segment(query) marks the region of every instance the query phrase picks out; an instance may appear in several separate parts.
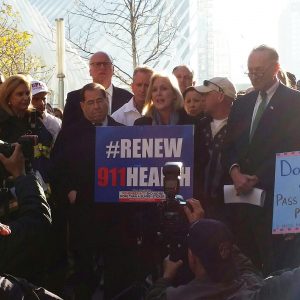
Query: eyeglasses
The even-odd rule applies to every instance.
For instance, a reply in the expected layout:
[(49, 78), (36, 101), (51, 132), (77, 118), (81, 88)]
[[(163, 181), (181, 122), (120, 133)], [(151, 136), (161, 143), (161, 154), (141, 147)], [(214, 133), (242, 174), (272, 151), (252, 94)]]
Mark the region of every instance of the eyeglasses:
[(98, 104), (102, 104), (107, 101), (107, 98), (98, 98), (94, 100), (85, 100), (84, 102), (87, 106), (91, 106), (89, 107), (96, 105), (94, 104), (100, 105)]
[(211, 84), (217, 87), (219, 92), (224, 93), (224, 91), (222, 87), (221, 87), (217, 84), (208, 80), (204, 80), (203, 84), (205, 85), (203, 86), (209, 86)]
[(269, 67), (268, 65), (264, 71), (252, 72), (244, 72), (246, 73), (243, 73), (249, 77), (257, 77), (259, 78), (263, 77), (270, 67), (274, 65), (272, 64), (269, 65)]
[(100, 68), (102, 66), (105, 68), (107, 68), (112, 65), (112, 62), (93, 62), (89, 64), (91, 65), (89, 66), (97, 67), (95, 68)]

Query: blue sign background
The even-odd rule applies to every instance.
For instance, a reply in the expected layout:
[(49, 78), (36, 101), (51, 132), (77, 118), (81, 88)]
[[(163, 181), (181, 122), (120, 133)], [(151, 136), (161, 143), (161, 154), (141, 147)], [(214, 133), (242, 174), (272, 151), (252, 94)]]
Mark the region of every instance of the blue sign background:
[(289, 153), (285, 153), (277, 154), (276, 159), (275, 185), (274, 194), (273, 223), (273, 229), (272, 227), (273, 234), (277, 234), (300, 233), (300, 152), (291, 152)]
[[(115, 203), (120, 201), (119, 196), (119, 191), (143, 191), (148, 190), (162, 192), (163, 186), (126, 186), (126, 182), (127, 172), (127, 168), (135, 167), (139, 169), (145, 167), (147, 168), (154, 167), (162, 168), (166, 162), (182, 162), (184, 167), (190, 167), (190, 186), (180, 186), (180, 194), (186, 199), (192, 197), (193, 193), (193, 173), (194, 151), (194, 128), (190, 125), (178, 126), (152, 126), (108, 127), (96, 127), (95, 183), (95, 201), (103, 203)], [(132, 141), (134, 139), (160, 139), (182, 138), (182, 146), (181, 157), (134, 158), (120, 158), (121, 139), (127, 139)]]

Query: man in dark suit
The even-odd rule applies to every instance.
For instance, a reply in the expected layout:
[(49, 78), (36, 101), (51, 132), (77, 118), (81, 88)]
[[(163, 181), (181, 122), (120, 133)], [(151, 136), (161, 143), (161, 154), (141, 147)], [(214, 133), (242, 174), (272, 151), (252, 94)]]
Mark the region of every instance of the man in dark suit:
[[(100, 279), (94, 269), (98, 267), (93, 260), (95, 253), (96, 255), (100, 247), (108, 246), (102, 241), (106, 240), (105, 233), (111, 229), (110, 218), (112, 214), (112, 208), (104, 205), (98, 206), (94, 205), (94, 185), (96, 130), (96, 126), (122, 126), (122, 124), (118, 123), (108, 115), (109, 105), (106, 92), (102, 85), (95, 83), (91, 83), (84, 86), (81, 90), (81, 94), (79, 102), (83, 117), (71, 124), (59, 133), (54, 147), (51, 154), (51, 158), (53, 165), (54, 190), (62, 200), (63, 195), (67, 202), (65, 205), (60, 204), (62, 212), (60, 212), (61, 216), (65, 220), (68, 216), (69, 228), (69, 249), (73, 256), (74, 262), (74, 274), (70, 279), (70, 283), (75, 289), (75, 299), (90, 299)], [(112, 284), (106, 279), (105, 289), (112, 289)]]
[[(94, 83), (99, 83), (104, 86), (108, 95), (109, 104), (109, 108), (108, 113), (111, 114), (122, 106), (126, 103), (131, 99), (133, 95), (128, 91), (124, 89), (116, 87), (112, 84), (112, 79), (114, 68), (112, 60), (108, 54), (104, 52), (95, 52), (90, 58), (89, 64), (90, 68), (90, 75), (92, 78)], [(64, 110), (62, 126), (64, 128), (75, 122), (77, 122), (83, 118), (82, 111), (80, 107), (80, 97), (81, 89), (68, 93)]]
[(279, 68), (278, 55), (275, 49), (263, 45), (253, 49), (248, 58), (248, 75), (252, 83), (254, 90), (234, 102), (228, 121), (227, 135), (224, 152), (223, 161), (225, 169), (235, 187), (237, 194), (246, 194), (256, 187), (266, 191), (265, 204), (261, 207), (249, 204), (235, 204), (231, 206), (234, 213), (234, 227), (239, 245), (244, 253), (248, 254), (255, 264), (262, 268), (266, 275), (278, 268), (291, 267), (299, 262), (290, 260), (296, 257), (292, 255), (296, 241), (286, 241), (284, 236), (272, 236), (272, 221), (274, 186), (275, 168), (275, 153), (300, 150), (300, 93), (285, 86), (278, 81), (277, 75)]

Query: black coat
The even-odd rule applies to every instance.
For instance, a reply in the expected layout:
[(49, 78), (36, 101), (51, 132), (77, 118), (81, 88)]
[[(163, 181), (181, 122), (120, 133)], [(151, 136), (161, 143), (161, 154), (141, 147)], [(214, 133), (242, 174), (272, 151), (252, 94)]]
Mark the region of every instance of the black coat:
[[(64, 110), (62, 124), (62, 128), (66, 127), (76, 122), (78, 122), (84, 118), (80, 105), (81, 97), (81, 89), (73, 91), (68, 93)], [(113, 86), (113, 92), (111, 110), (111, 114), (117, 110), (131, 99), (133, 95), (128, 91), (124, 89)]]
[(263, 114), (250, 143), (249, 138), (253, 112), (258, 95), (256, 91), (250, 93), (240, 98), (234, 102), (228, 121), (223, 158), (223, 164), (228, 183), (232, 183), (229, 173), (230, 167), (235, 163), (239, 164), (241, 173), (258, 176), (257, 187), (266, 191), (265, 203), (262, 208), (254, 205), (237, 204), (229, 206), (232, 212), (233, 228), (242, 251), (258, 266), (263, 268), (263, 272), (267, 275), (276, 270), (292, 267), (299, 265), (299, 258), (296, 252), (298, 240), (286, 241), (279, 235), (272, 235), (273, 200), (276, 157), (276, 153), (300, 150), (300, 93), (280, 84), (275, 92)]
[[(0, 221), (10, 226), (12, 233), (8, 236), (0, 236), (0, 271), (3, 273), (9, 273), (18, 276), (27, 278), (29, 280), (40, 280), (41, 272), (46, 261), (43, 250), (45, 250), (49, 237), (48, 235), (51, 222), (51, 215), (49, 206), (47, 202), (43, 191), (36, 178), (32, 175), (18, 177), (15, 182), (15, 186), (18, 203), (18, 209), (6, 216), (0, 215)], [(1, 205), (3, 205), (3, 199), (1, 199)]]
[(231, 166), (236, 163), (240, 165), (241, 172), (250, 175), (256, 175), (259, 179), (258, 187), (273, 193), (274, 185), (276, 153), (300, 150), (300, 93), (281, 84), (278, 88), (269, 103), (262, 117), (254, 134), (251, 142), (249, 142), (249, 137), (252, 118), (254, 107), (258, 96), (258, 92), (252, 92), (242, 97), (234, 102), (228, 121), (227, 135), (224, 150), (223, 160), (224, 170), (228, 173)]
[[(94, 168), (95, 162), (95, 151), (96, 127), (86, 119), (82, 118), (79, 122), (74, 123), (60, 132), (57, 138), (51, 153), (52, 171), (53, 184), (61, 184), (65, 194), (72, 190), (76, 190), (79, 194), (78, 196), (80, 201), (83, 199), (79, 196), (83, 190), (84, 198), (88, 201), (93, 201)], [(108, 126), (124, 126), (117, 122), (108, 115)]]
[[(201, 129), (202, 123), (196, 118), (192, 117), (187, 114), (183, 108), (178, 111), (179, 116), (178, 121), (176, 125), (194, 125), (194, 173), (193, 196), (197, 199), (201, 200), (203, 196), (204, 171), (206, 162), (207, 164), (208, 154), (205, 149), (204, 144), (200, 142), (201, 136)], [(135, 121), (133, 125), (152, 125), (153, 118), (147, 116), (143, 116)]]

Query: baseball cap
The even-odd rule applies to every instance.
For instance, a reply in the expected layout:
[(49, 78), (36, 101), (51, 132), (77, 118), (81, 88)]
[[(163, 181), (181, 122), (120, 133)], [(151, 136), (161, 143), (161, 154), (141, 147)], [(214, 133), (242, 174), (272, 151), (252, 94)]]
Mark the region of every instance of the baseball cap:
[(233, 236), (225, 224), (219, 221), (211, 219), (202, 219), (192, 224), (188, 232), (188, 247), (192, 252), (196, 256), (199, 258), (209, 278), (215, 282), (227, 282), (236, 278), (238, 274), (232, 254), (233, 248)]
[(213, 78), (208, 80), (204, 80), (203, 85), (199, 86), (195, 86), (194, 89), (200, 93), (207, 93), (213, 91), (221, 92), (231, 98), (236, 98), (236, 90), (234, 86), (229, 80), (228, 78), (224, 77), (215, 77)]
[(39, 93), (44, 92), (48, 93), (49, 91), (45, 83), (41, 81), (35, 80), (33, 81), (31, 81), (32, 90), (32, 94), (33, 96)]

